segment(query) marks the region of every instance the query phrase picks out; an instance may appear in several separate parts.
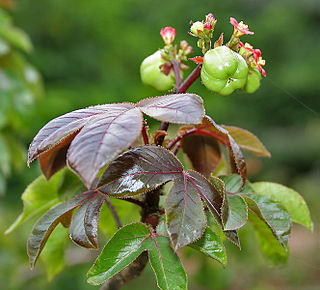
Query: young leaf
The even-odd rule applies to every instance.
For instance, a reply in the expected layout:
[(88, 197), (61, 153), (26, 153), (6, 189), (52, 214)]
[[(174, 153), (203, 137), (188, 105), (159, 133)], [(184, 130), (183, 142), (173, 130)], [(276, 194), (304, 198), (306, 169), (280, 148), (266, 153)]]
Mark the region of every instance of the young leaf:
[(206, 177), (209, 177), (211, 173), (215, 170), (221, 159), (221, 153), (219, 145), (216, 140), (208, 136), (197, 134), (193, 134), (183, 138), (181, 142), (183, 150), (192, 162), (193, 168), (202, 174)]
[(59, 202), (58, 194), (58, 190), (60, 181), (65, 173), (63, 170), (54, 176), (50, 181), (46, 181), (45, 176), (40, 176), (36, 179), (27, 187), (22, 195), (23, 204), (24, 206), (23, 211), (11, 226), (6, 230), (6, 235), (14, 230), (19, 226), (32, 217), (39, 215), (54, 205)]
[(293, 222), (299, 223), (299, 224), (303, 225), (312, 231), (313, 227), (313, 223), (312, 223), (309, 210), (306, 203), (301, 195), (295, 191), (283, 185), (269, 182), (257, 182), (252, 184), (253, 189), (258, 195), (262, 195), (278, 201), (285, 206), (288, 211)]
[(148, 229), (146, 225), (139, 223), (134, 223), (121, 228), (108, 242), (95, 262), (87, 274), (89, 283), (93, 285), (97, 285), (101, 284), (112, 277), (126, 267), (138, 257), (143, 251), (149, 251), (149, 260), (157, 278), (159, 288), (168, 290), (171, 289), (187, 289), (187, 279), (182, 265), (178, 257), (173, 251), (170, 246), (170, 240), (165, 234), (159, 233), (154, 233)]
[(212, 231), (208, 226), (200, 239), (192, 244), (188, 245), (191, 247), (216, 260), (225, 266), (227, 262), (226, 250), (223, 243), (217, 234)]
[(200, 131), (204, 131), (213, 138), (217, 139), (219, 141), (227, 147), (229, 153), (230, 159), (231, 168), (234, 173), (238, 173), (241, 177), (243, 182), (242, 186), (245, 182), (246, 174), (246, 164), (243, 155), (239, 146), (226, 129), (216, 124), (209, 116), (205, 116), (203, 119), (201, 124), (196, 126)]
[(98, 228), (100, 212), (103, 203), (105, 199), (105, 195), (99, 194), (87, 200), (82, 204), (73, 216), (72, 219), (69, 230), (70, 234), (70, 238), (77, 244), (83, 247), (88, 248), (98, 248)]
[(240, 228), (245, 225), (248, 219), (248, 213), (247, 206), (243, 198), (239, 195), (232, 194), (226, 193), (225, 198), (227, 199), (226, 200), (223, 205), (222, 212), (222, 217), (225, 231), (226, 230), (235, 230)]
[(179, 124), (196, 124), (201, 123), (204, 113), (203, 101), (201, 97), (197, 95), (193, 94), (175, 94), (171, 95), (168, 95), (145, 99), (137, 103), (136, 106), (140, 108), (144, 113), (158, 120), (165, 122), (169, 122)]
[(152, 146), (141, 146), (143, 147), (138, 147), (124, 153), (112, 162), (103, 174), (98, 184), (97, 189), (102, 192), (111, 196), (122, 197), (126, 197), (136, 195), (153, 189), (163, 184), (180, 176), (183, 171), (182, 165), (176, 157), (170, 152), (162, 147)]
[(122, 104), (117, 107), (113, 107), (108, 113), (96, 116), (86, 124), (77, 136), (73, 140), (68, 151), (67, 158), (68, 165), (81, 177), (89, 189), (100, 169), (110, 162), (114, 157), (133, 143), (141, 133), (143, 122), (142, 112), (137, 108), (132, 108), (130, 104)]
[(226, 192), (232, 193), (234, 194), (238, 193), (240, 194), (255, 193), (254, 190), (251, 185), (246, 179), (246, 181), (244, 185), (241, 189), (239, 192), (239, 190), (240, 186), (241, 188), (242, 180), (239, 175), (233, 174), (232, 175), (226, 176), (221, 176), (218, 178), (222, 179), (225, 185), (225, 188)]
[(290, 217), (288, 213), (284, 207), (279, 203), (265, 196), (259, 196), (255, 194), (246, 194), (245, 199), (251, 213), (252, 213), (264, 222), (271, 230), (273, 234), (279, 242), (284, 249), (287, 250), (287, 244), (289, 236), (291, 229), (291, 222)]
[(187, 174), (185, 174), (175, 180), (166, 200), (165, 206), (167, 225), (168, 232), (175, 249), (176, 250), (197, 240), (202, 236), (206, 226), (206, 216), (205, 216), (202, 202), (199, 196), (199, 191), (197, 181)]
[(254, 204), (250, 200), (246, 199), (247, 202), (250, 208), (248, 216), (250, 222), (254, 227), (262, 253), (269, 262), (274, 265), (283, 265), (287, 262), (289, 255), (289, 250), (283, 248), (274, 234), (274, 233), (270, 227), (265, 221), (261, 214)]
[(64, 259), (65, 247), (67, 240), (67, 230), (58, 224), (55, 230), (55, 234), (48, 239), (46, 246), (43, 250), (41, 254), (40, 260), (44, 262), (48, 278), (50, 282), (57, 274), (63, 270), (64, 266)]
[(230, 126), (222, 125), (223, 128), (226, 129), (240, 147), (241, 149), (246, 150), (258, 156), (271, 157), (270, 153), (256, 136), (250, 132), (244, 129), (233, 126)]
[(52, 232), (55, 228), (64, 218), (68, 213), (74, 209), (79, 206), (88, 199), (92, 197), (92, 192), (86, 192), (88, 193), (78, 195), (73, 199), (67, 202), (61, 203), (51, 209), (42, 216), (35, 225), (29, 237), (27, 245), (27, 250), (30, 264), (31, 268), (33, 268), (38, 258), (48, 239)]

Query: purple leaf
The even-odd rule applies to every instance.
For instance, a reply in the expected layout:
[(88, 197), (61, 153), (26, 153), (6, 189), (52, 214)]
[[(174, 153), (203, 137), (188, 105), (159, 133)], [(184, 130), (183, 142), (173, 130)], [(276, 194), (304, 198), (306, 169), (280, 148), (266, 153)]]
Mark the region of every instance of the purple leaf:
[(88, 188), (90, 187), (99, 170), (107, 164), (118, 154), (130, 146), (137, 138), (140, 135), (143, 123), (143, 116), (139, 108), (133, 108), (131, 104), (119, 104), (118, 107), (113, 106), (112, 110), (102, 115), (97, 116), (88, 122), (74, 139), (71, 144), (67, 155), (68, 165), (81, 177)]
[(207, 177), (213, 172), (219, 163), (221, 159), (221, 154), (219, 145), (216, 140), (211, 137), (205, 135), (197, 134), (194, 134), (187, 136), (182, 139), (182, 146), (183, 150), (190, 159), (194, 169), (202, 174)]
[(180, 176), (183, 171), (182, 163), (170, 152), (162, 147), (152, 146), (143, 146), (135, 148), (124, 153), (114, 160), (109, 166), (103, 174), (98, 184), (97, 189), (102, 192), (110, 196), (121, 197), (129, 197), (149, 191), (163, 184)]
[(165, 207), (167, 222), (167, 227), (170, 238), (176, 250), (183, 246), (190, 244), (198, 240), (202, 235), (206, 227), (206, 217), (204, 212), (203, 205), (199, 195), (198, 182), (186, 173), (181, 175), (177, 180), (176, 178), (166, 200)]
[(168, 95), (145, 99), (137, 103), (136, 106), (140, 108), (144, 113), (156, 119), (164, 122), (168, 122), (180, 124), (197, 124), (201, 123), (204, 113), (203, 101), (201, 97), (197, 95), (193, 94), (171, 94), (173, 95)]
[(48, 239), (52, 232), (55, 228), (62, 220), (68, 216), (69, 212), (79, 206), (88, 199), (92, 197), (92, 192), (87, 192), (77, 196), (71, 200), (67, 202), (61, 203), (51, 209), (42, 216), (35, 225), (29, 237), (27, 245), (27, 250), (30, 264), (31, 268), (33, 268), (40, 254)]
[(88, 248), (98, 248), (98, 228), (100, 212), (102, 205), (106, 197), (101, 194), (96, 194), (86, 200), (79, 208), (73, 216), (72, 219), (69, 231), (70, 233), (70, 238), (77, 244), (83, 247)]

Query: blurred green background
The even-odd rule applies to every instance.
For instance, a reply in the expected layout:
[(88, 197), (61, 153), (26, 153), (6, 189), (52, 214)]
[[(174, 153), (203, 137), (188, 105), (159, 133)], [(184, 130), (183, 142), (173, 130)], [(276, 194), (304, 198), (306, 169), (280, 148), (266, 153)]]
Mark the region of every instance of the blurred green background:
[[(177, 40), (185, 39), (196, 47), (195, 40), (187, 34), (190, 21), (202, 20), (207, 13), (212, 12), (218, 20), (216, 38), (224, 31), (226, 41), (234, 28), (229, 24), (229, 16), (246, 22), (256, 35), (242, 39), (261, 49), (266, 63), (267, 78), (263, 79), (261, 88), (254, 95), (237, 93), (225, 98), (214, 95), (197, 82), (189, 91), (196, 92), (204, 98), (207, 112), (216, 122), (245, 128), (258, 135), (272, 154), (272, 158), (260, 160), (248, 155), (248, 166), (251, 180), (268, 180), (285, 184), (300, 192), (309, 204), (315, 227), (313, 234), (298, 226), (294, 226), (290, 243), (291, 255), (288, 266), (284, 268), (272, 268), (263, 259), (257, 247), (256, 239), (249, 226), (242, 230), (242, 252), (228, 243), (228, 265), (225, 270), (219, 265), (192, 252), (183, 251), (183, 261), (189, 275), (189, 289), (320, 289), (320, 232), (319, 228), (320, 216), (320, 97), (320, 2), (316, 0), (244, 0), (204, 1), (198, 0), (178, 1), (119, 0), (115, 1), (97, 0), (19, 0), (9, 11), (15, 25), (26, 32), (31, 39), (34, 47), (30, 54), (20, 51), (21, 56), (38, 69), (43, 78), (44, 90), (42, 97), (16, 99), (6, 124), (0, 126), (0, 131), (15, 140), (8, 147), (19, 142), (20, 154), (11, 160), (10, 173), (4, 175), (0, 184), (3, 188), (0, 207), (0, 289), (95, 289), (86, 283), (86, 274), (96, 253), (81, 249), (69, 242), (66, 254), (66, 268), (48, 284), (43, 264), (39, 263), (34, 271), (29, 271), (25, 246), (27, 238), (32, 226), (32, 221), (10, 235), (4, 236), (3, 232), (23, 209), (20, 197), (24, 189), (40, 172), (36, 162), (28, 170), (23, 162), (25, 155), (20, 147), (26, 148), (39, 129), (51, 119), (69, 111), (95, 104), (126, 101), (136, 101), (148, 96), (158, 95), (156, 91), (141, 84), (139, 74), (139, 66), (142, 60), (163, 45), (159, 32), (162, 27), (173, 26), (177, 31)], [(147, 268), (142, 277), (127, 285), (124, 289), (157, 289), (151, 269)], [(0, 0), (0, 4), (10, 6), (11, 0)], [(0, 147), (0, 161), (4, 162), (4, 151)], [(193, 56), (200, 55), (200, 51), (195, 47)], [(157, 126), (156, 121), (149, 126)]]

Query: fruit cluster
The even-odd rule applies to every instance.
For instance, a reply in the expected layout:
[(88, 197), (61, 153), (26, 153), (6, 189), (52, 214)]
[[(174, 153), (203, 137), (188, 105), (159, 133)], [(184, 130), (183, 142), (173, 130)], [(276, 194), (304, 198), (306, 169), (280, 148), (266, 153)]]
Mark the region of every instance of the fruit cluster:
[[(238, 24), (237, 20), (231, 17), (230, 22), (234, 27), (233, 33), (230, 39), (227, 43), (223, 44), (223, 32), (212, 47), (212, 40), (213, 34), (217, 21), (211, 13), (205, 16), (205, 21), (201, 21), (191, 22), (191, 26), (189, 34), (198, 38), (197, 45), (202, 51), (203, 55), (189, 59), (201, 65), (201, 79), (203, 84), (210, 90), (221, 95), (229, 95), (237, 89), (248, 93), (253, 93), (260, 87), (261, 75), (266, 76), (266, 73), (263, 67), (265, 63), (261, 56), (261, 50), (255, 49), (248, 43), (243, 44), (240, 40), (241, 36), (254, 34), (242, 21)], [(165, 46), (144, 60), (141, 65), (140, 70), (142, 82), (155, 88), (160, 91), (166, 91), (172, 89), (177, 82), (177, 70), (179, 73), (180, 82), (183, 77), (183, 71), (188, 67), (183, 63), (188, 60), (187, 56), (192, 52), (192, 48), (185, 40), (181, 41), (179, 50), (173, 43), (176, 33), (175, 28), (167, 27), (161, 30), (160, 34), (164, 40)]]

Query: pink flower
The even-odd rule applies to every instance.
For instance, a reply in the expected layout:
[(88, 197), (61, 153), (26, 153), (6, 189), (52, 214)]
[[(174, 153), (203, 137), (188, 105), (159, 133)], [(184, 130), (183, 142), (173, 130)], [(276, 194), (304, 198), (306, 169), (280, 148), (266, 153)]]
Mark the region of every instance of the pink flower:
[(206, 22), (212, 23), (216, 21), (216, 20), (213, 15), (212, 13), (208, 13), (210, 14), (206, 15), (206, 19), (205, 17)]
[(252, 35), (255, 33), (250, 31), (249, 30), (248, 25), (244, 24), (242, 20), (239, 24), (236, 19), (232, 17), (230, 17), (230, 22), (234, 27), (234, 35), (235, 37), (239, 37), (246, 34)]
[(172, 44), (175, 38), (176, 34), (176, 30), (174, 28), (170, 27), (166, 27), (161, 29), (160, 34), (166, 45), (168, 45)]
[(211, 30), (212, 28), (212, 23), (208, 22), (206, 22), (203, 27), (204, 29)]
[(264, 77), (266, 77), (266, 73), (262, 66), (266, 65), (265, 64), (265, 60), (263, 58), (262, 60), (261, 51), (260, 49), (254, 49), (254, 51), (253, 55), (257, 66), (259, 70)]

